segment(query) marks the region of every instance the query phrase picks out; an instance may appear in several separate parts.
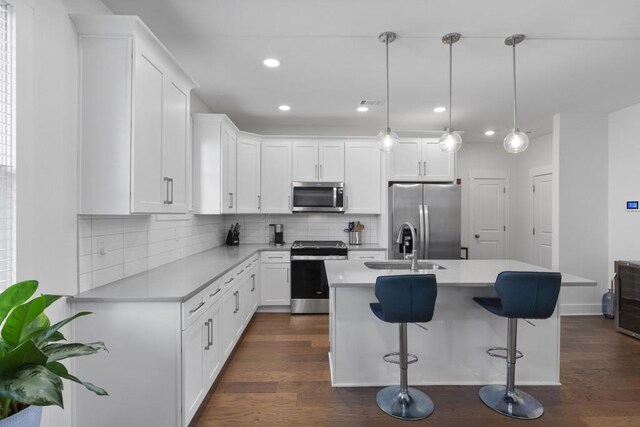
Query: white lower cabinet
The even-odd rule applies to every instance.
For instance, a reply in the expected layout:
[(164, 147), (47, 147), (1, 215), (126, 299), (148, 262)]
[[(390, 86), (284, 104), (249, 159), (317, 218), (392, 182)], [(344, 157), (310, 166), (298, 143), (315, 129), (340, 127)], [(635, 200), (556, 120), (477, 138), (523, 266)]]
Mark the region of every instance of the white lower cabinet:
[(348, 260), (352, 260), (373, 261), (384, 260), (386, 259), (386, 250), (381, 250), (375, 251), (349, 251), (348, 256)]
[(233, 350), (234, 346), (242, 328), (242, 322), (241, 315), (238, 314), (240, 310), (239, 305), (239, 298), (240, 288), (237, 281), (234, 281), (235, 284), (228, 289), (223, 297), (222, 308), (222, 323), (221, 327), (222, 347), (223, 350), (222, 355), (223, 360), (226, 360)]
[(281, 251), (275, 252), (263, 252), (261, 262), (261, 305), (268, 306), (290, 305), (291, 294), (290, 287), (290, 258), (288, 252)]

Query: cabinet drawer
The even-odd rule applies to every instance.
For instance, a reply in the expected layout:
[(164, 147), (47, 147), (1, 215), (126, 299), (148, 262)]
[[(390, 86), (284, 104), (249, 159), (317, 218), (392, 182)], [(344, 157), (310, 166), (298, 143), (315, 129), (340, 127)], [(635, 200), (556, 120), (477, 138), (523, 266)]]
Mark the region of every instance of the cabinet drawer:
[(207, 304), (208, 300), (206, 297), (208, 291), (210, 287), (214, 288), (213, 285), (204, 290), (200, 292), (195, 296), (191, 298), (187, 301), (182, 303), (182, 330), (186, 330), (200, 315), (206, 311)]
[(350, 251), (348, 257), (349, 260), (361, 260), (365, 261), (378, 260), (386, 260), (386, 252), (382, 250), (380, 251)]
[(266, 252), (261, 252), (261, 263), (286, 263), (290, 262), (290, 252), (286, 251), (270, 251)]

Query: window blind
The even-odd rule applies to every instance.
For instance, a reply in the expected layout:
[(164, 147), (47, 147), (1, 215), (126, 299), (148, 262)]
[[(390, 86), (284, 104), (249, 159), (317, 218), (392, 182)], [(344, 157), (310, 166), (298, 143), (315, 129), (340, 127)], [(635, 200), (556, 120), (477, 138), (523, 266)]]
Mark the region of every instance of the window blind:
[(12, 25), (11, 6), (4, 1), (0, 0), (0, 291), (13, 283), (15, 274), (15, 165), (14, 86), (13, 33)]

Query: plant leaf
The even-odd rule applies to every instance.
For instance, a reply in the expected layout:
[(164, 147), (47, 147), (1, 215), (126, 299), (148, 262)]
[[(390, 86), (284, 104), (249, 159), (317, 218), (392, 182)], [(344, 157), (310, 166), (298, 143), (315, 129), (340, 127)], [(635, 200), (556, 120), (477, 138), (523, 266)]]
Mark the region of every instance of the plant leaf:
[(44, 295), (35, 298), (28, 302), (18, 306), (13, 309), (7, 318), (2, 329), (2, 336), (6, 343), (10, 345), (15, 346), (24, 340), (27, 328), (44, 310), (46, 306), (46, 297)]
[(29, 324), (24, 328), (23, 335), (21, 339), (21, 342), (31, 339), (47, 330), (50, 326), (50, 321), (44, 312), (39, 315)]
[(71, 357), (75, 357), (93, 354), (97, 353), (101, 349), (107, 350), (103, 342), (97, 342), (95, 343), (83, 344), (79, 343), (57, 344), (50, 344), (42, 348), (43, 353), (47, 354), (48, 362), (57, 361)]
[(55, 405), (63, 407), (62, 389), (63, 387), (61, 379), (56, 375), (43, 366), (35, 365), (27, 365), (17, 370), (13, 373), (0, 379), (0, 396), (6, 398), (29, 405), (44, 406)]
[(44, 366), (47, 362), (47, 356), (36, 346), (32, 340), (28, 340), (6, 354), (6, 356), (0, 359), (0, 378), (12, 373), (12, 372), (25, 365), (39, 365)]
[(50, 295), (44, 294), (44, 296), (46, 299), (46, 303), (45, 307), (49, 307), (50, 305), (62, 297), (59, 295)]
[(77, 318), (86, 315), (91, 314), (91, 312), (79, 312), (74, 315), (55, 324), (50, 327), (39, 336), (35, 340), (40, 344), (44, 343), (48, 341), (55, 341), (64, 340), (64, 336), (60, 333), (61, 338), (57, 339), (51, 339), (56, 332), (68, 323)]
[(26, 301), (34, 294), (38, 286), (38, 282), (34, 280), (30, 280), (17, 283), (9, 287), (0, 294), (0, 324), (4, 321), (6, 317), (13, 308), (24, 303)]
[(108, 394), (103, 388), (98, 387), (91, 383), (82, 381), (76, 377), (68, 373), (66, 367), (62, 364), (58, 362), (52, 362), (46, 365), (47, 369), (59, 376), (66, 379), (70, 380), (82, 385), (89, 390), (100, 396), (107, 396)]

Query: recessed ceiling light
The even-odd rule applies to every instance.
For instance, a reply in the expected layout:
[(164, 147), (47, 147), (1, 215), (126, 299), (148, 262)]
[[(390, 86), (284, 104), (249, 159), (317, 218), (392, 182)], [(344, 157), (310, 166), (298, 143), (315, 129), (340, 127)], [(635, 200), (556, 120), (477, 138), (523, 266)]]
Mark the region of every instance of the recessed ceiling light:
[(279, 110), (284, 111), (288, 111), (292, 108), (288, 105), (281, 105), (277, 108), (279, 108)]
[(433, 111), (437, 113), (441, 113), (446, 111), (446, 108), (442, 106), (440, 106), (433, 109)]
[(270, 68), (275, 68), (279, 66), (280, 65), (280, 61), (276, 59), (272, 58), (268, 58), (263, 61), (264, 65)]
[(358, 108), (357, 106), (357, 111), (360, 112), (366, 112), (368, 111), (368, 107), (364, 106), (359, 106)]
[(495, 131), (493, 130), (488, 130), (483, 133), (487, 136), (493, 136), (495, 133)]

